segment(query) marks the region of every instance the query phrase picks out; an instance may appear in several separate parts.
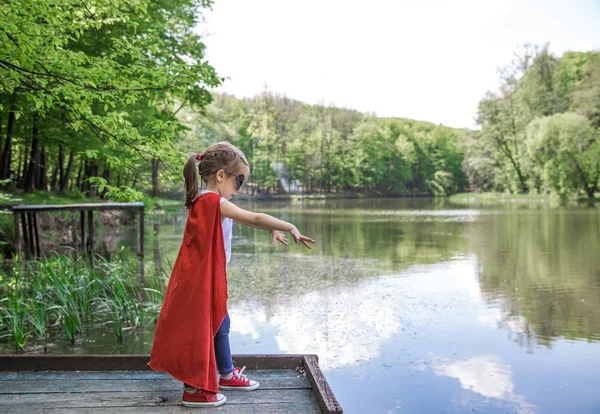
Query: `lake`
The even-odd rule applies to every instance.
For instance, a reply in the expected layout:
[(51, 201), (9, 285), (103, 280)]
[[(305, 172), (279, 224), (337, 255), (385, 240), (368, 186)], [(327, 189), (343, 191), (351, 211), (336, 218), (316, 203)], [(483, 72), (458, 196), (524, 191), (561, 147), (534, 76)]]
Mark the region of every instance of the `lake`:
[[(229, 309), (232, 321), (231, 344), (234, 353), (316, 353), (328, 381), (346, 413), (438, 412), (443, 413), (483, 412), (490, 413), (599, 413), (600, 409), (600, 207), (550, 207), (545, 203), (513, 204), (479, 207), (463, 206), (444, 199), (365, 199), (261, 202), (238, 202), (241, 207), (264, 212), (294, 223), (305, 234), (318, 240), (312, 251), (297, 245), (271, 247), (268, 232), (235, 224), (232, 260), (228, 269)], [(146, 256), (168, 271), (179, 250), (186, 214), (180, 210), (148, 217)], [(70, 350), (79, 353), (147, 353), (151, 349), (152, 329), (136, 331), (117, 344), (110, 332), (98, 328)], [(120, 243), (128, 246), (135, 238), (135, 228)], [(69, 352), (66, 345), (56, 344), (52, 352)]]

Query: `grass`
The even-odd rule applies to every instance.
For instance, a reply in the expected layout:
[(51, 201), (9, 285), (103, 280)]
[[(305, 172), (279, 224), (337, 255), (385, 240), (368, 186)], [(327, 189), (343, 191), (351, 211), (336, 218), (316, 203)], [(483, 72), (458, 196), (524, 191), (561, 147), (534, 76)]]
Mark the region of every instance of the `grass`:
[[(79, 335), (85, 335), (86, 327), (94, 324), (111, 325), (117, 342), (123, 342), (124, 332), (141, 328), (147, 310), (149, 324), (156, 320), (164, 295), (160, 279), (151, 274), (147, 274), (148, 287), (140, 286), (137, 280), (137, 265), (135, 261), (108, 261), (100, 256), (96, 256), (94, 268), (90, 267), (86, 258), (74, 259), (66, 255), (55, 255), (39, 261), (20, 262), (16, 259), (8, 271), (0, 271), (0, 297), (5, 297), (0, 302), (0, 337), (13, 343), (16, 352), (24, 352), (30, 336), (43, 343), (45, 348), (52, 335), (62, 335), (74, 345)], [(60, 326), (63, 332), (49, 329), (53, 326)]]

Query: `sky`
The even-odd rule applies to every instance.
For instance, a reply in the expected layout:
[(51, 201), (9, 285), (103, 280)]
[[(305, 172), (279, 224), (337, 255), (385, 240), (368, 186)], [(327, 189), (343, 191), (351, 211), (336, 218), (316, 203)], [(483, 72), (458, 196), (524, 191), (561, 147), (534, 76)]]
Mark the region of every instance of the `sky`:
[(515, 52), (526, 43), (535, 44), (550, 43), (550, 50), (558, 56), (568, 50), (600, 50), (600, 0), (372, 0), (368, 1), (342, 0), (215, 0), (212, 11), (205, 12), (205, 21), (196, 30), (204, 36), (207, 59), (227, 81), (215, 91), (230, 93), (238, 97), (253, 97), (266, 89), (308, 103), (350, 108), (384, 117), (398, 117), (422, 120), (454, 127), (474, 128), (478, 102), (488, 90), (497, 91), (499, 83), (498, 69), (510, 64)]

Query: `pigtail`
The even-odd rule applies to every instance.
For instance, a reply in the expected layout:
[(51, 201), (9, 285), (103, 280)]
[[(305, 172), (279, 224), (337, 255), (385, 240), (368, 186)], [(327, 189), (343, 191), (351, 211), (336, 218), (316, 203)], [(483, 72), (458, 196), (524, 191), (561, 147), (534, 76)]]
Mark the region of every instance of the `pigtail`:
[(198, 163), (201, 156), (196, 154), (189, 155), (189, 157), (184, 167), (183, 172), (184, 183), (185, 191), (185, 202), (184, 204), (186, 209), (190, 209), (192, 202), (197, 196), (199, 192), (199, 170)]

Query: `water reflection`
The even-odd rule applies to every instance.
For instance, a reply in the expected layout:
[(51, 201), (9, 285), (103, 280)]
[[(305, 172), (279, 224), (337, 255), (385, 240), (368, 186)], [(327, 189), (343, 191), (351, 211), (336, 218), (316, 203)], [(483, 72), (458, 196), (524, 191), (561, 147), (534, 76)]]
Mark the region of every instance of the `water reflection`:
[[(594, 341), (600, 340), (600, 313), (595, 311), (600, 304), (600, 255), (596, 254), (600, 241), (600, 209), (552, 208), (543, 205), (480, 209), (450, 207), (442, 200), (322, 200), (307, 202), (274, 202), (242, 206), (270, 212), (279, 217), (297, 223), (303, 231), (320, 241), (312, 252), (296, 248), (272, 248), (266, 232), (242, 226), (234, 228), (234, 255), (229, 273), (231, 306), (251, 298), (267, 310), (281, 297), (310, 305), (314, 299), (304, 295), (311, 292), (328, 297), (331, 287), (361, 289), (364, 281), (375, 276), (403, 272), (412, 267), (439, 263), (443, 266), (454, 258), (471, 256), (476, 259), (475, 276), (466, 288), (478, 300), (487, 304), (477, 317), (481, 324), (509, 331), (511, 339), (531, 350), (537, 345), (551, 346), (553, 339), (561, 337)], [(158, 216), (162, 232), (155, 231), (154, 252), (157, 257), (171, 263), (178, 250), (185, 216), (181, 214)], [(160, 239), (160, 251), (156, 246)]]
[(518, 403), (521, 410), (527, 409), (531, 409), (523, 396), (515, 394), (515, 385), (513, 381), (513, 372), (510, 366), (504, 363), (498, 355), (483, 355), (460, 361), (438, 365), (433, 367), (434, 372), (438, 375), (445, 376), (457, 379), (463, 389), (475, 392), (485, 397), (505, 400)]
[(600, 313), (596, 311), (600, 305), (600, 258), (598, 247), (600, 243), (600, 216), (596, 209), (568, 210), (545, 209), (539, 212), (526, 211), (519, 214), (488, 215), (468, 227), (469, 249), (477, 255), (480, 261), (479, 278), (481, 291), (490, 302), (502, 304), (501, 320), (504, 326), (512, 326), (512, 331), (518, 333), (517, 340), (526, 345), (532, 342), (550, 347), (554, 338), (561, 337), (594, 341), (600, 340)]

